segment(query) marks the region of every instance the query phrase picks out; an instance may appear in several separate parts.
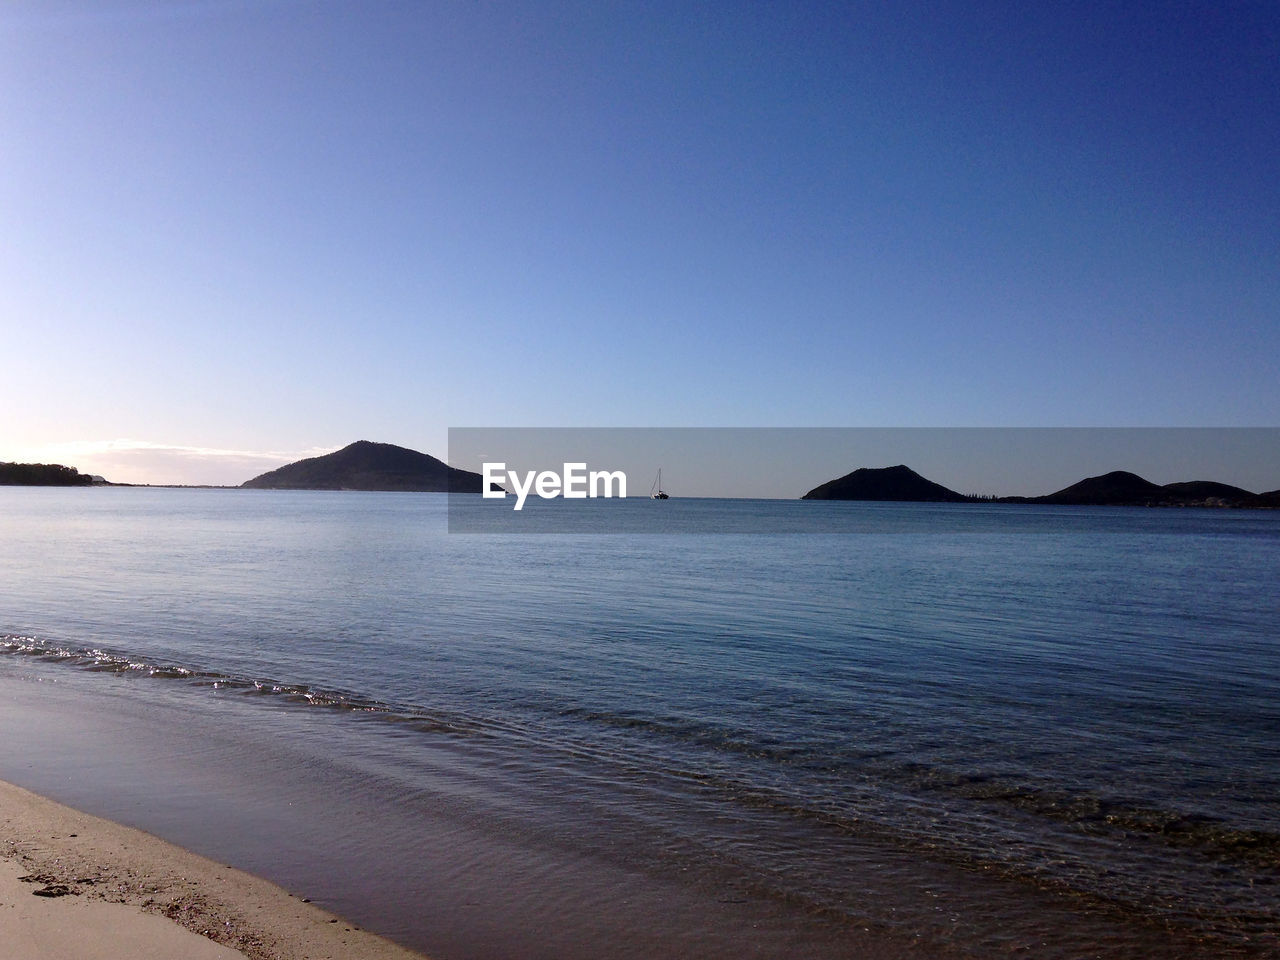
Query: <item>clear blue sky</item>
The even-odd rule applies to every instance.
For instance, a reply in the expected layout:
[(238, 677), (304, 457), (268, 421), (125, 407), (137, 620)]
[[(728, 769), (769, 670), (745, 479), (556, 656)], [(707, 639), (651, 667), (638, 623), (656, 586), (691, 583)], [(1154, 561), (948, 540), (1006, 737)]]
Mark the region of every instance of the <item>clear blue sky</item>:
[(447, 426), (1056, 426), (1168, 425), (1277, 426), (1280, 415), (1280, 4), (1221, 2), (566, 3), (45, 0), (0, 6), (0, 326), (4, 371), (0, 459), (56, 459), (137, 481), (237, 482), (286, 459), (367, 437), (444, 454)]

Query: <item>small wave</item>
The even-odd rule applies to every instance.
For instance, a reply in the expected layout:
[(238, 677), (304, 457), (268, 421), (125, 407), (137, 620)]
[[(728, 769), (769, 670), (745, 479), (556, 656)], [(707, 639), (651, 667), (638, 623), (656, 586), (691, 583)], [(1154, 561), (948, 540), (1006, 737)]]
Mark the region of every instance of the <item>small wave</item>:
[(1192, 848), (1219, 859), (1245, 861), (1261, 866), (1274, 867), (1280, 865), (1280, 834), (1266, 830), (1238, 827), (1208, 815), (1158, 808), (1122, 797), (1107, 797), (1091, 793), (1057, 790), (1005, 781), (998, 778), (982, 779), (960, 776), (950, 778), (935, 773), (915, 785), (923, 791), (946, 794), (982, 803), (1007, 806), (1037, 817), (1057, 821), (1096, 836), (1130, 835), (1175, 848)]
[[(167, 661), (151, 660), (100, 648), (70, 648), (30, 636), (0, 635), (0, 654), (31, 657), (88, 671), (178, 681), (187, 685), (362, 716), (428, 735), (513, 737), (520, 742), (603, 761), (646, 762), (644, 777), (661, 772), (685, 783), (718, 790), (718, 799), (735, 806), (768, 809), (797, 821), (810, 821), (849, 835), (872, 836), (908, 847), (917, 842), (899, 808), (897, 817), (886, 813), (875, 797), (948, 797), (992, 808), (1006, 807), (1097, 837), (1138, 839), (1172, 848), (1193, 849), (1218, 861), (1274, 869), (1280, 862), (1280, 833), (1242, 828), (1202, 815), (1150, 808), (1142, 804), (927, 767), (874, 760), (874, 754), (861, 757), (854, 770), (838, 768), (803, 745), (752, 742), (717, 724), (676, 717), (652, 717), (559, 705), (552, 712), (580, 726), (573, 734), (548, 741), (546, 731), (534, 732), (507, 719), (443, 714), (412, 704), (395, 703), (359, 693), (261, 677), (241, 676)], [(747, 776), (733, 761), (722, 767), (715, 758), (732, 756), (766, 762), (771, 768), (791, 767), (800, 778), (818, 777), (813, 795), (790, 779), (786, 789), (772, 790), (761, 770)], [(599, 740), (606, 730), (629, 736), (624, 755)], [(657, 745), (680, 743), (679, 757)]]
[[(1173, 848), (1192, 849), (1220, 861), (1234, 861), (1265, 867), (1280, 867), (1280, 833), (1237, 826), (1205, 814), (1157, 808), (1123, 796), (1104, 796), (1084, 790), (1059, 789), (913, 762), (896, 762), (888, 751), (846, 752), (839, 759), (803, 743), (762, 742), (742, 737), (729, 728), (706, 721), (595, 711), (576, 706), (562, 709), (559, 715), (607, 729), (635, 730), (652, 737), (712, 751), (795, 768), (798, 776), (812, 775), (837, 779), (842, 787), (828, 795), (846, 798), (851, 783), (864, 782), (872, 793), (894, 792), (972, 802), (991, 808), (1005, 807), (1091, 835), (1122, 840), (1129, 838)], [(811, 817), (838, 828), (863, 833), (869, 826), (865, 813), (845, 822), (822, 803), (799, 804), (790, 796), (776, 807), (798, 817)], [(748, 802), (749, 793), (735, 783), (735, 801)], [(699, 768), (697, 780), (709, 778), (709, 767)]]
[(245, 695), (275, 697), (293, 704), (326, 708), (336, 711), (371, 714), (395, 722), (412, 724), (419, 729), (436, 733), (475, 734), (484, 732), (482, 725), (469, 718), (437, 716), (417, 707), (396, 704), (356, 693), (264, 678), (245, 677), (163, 661), (153, 661), (98, 648), (69, 648), (34, 637), (8, 634), (0, 636), (0, 655), (27, 656), (46, 662), (58, 663), (91, 672), (183, 681), (188, 685), (237, 692)]

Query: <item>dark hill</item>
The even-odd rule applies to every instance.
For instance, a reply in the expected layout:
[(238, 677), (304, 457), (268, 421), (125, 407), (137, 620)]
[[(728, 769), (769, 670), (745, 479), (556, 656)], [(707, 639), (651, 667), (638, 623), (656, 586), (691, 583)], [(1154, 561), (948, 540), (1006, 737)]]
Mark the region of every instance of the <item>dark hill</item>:
[(970, 498), (928, 480), (904, 465), (882, 468), (860, 468), (844, 476), (816, 487), (804, 495), (802, 499), (821, 500), (904, 501), (917, 502), (967, 502)]
[(977, 500), (993, 500), (1001, 503), (1106, 506), (1213, 507), (1280, 508), (1280, 490), (1257, 494), (1228, 484), (1211, 481), (1191, 481), (1157, 485), (1131, 472), (1117, 471), (1085, 479), (1049, 495), (1034, 497), (975, 498), (962, 495), (930, 481), (903, 465), (874, 469), (863, 468), (821, 485), (806, 493), (802, 499), (934, 502), (969, 502)]
[(77, 469), (59, 464), (36, 464), (5, 462), (0, 464), (0, 485), (61, 486), (79, 486), (93, 484), (92, 476), (79, 473)]
[(1031, 503), (1077, 505), (1201, 506), (1267, 507), (1266, 495), (1257, 495), (1238, 487), (1214, 481), (1195, 481), (1177, 482), (1159, 486), (1129, 472), (1115, 471), (1102, 476), (1088, 478), (1052, 494), (1022, 501)]
[(481, 474), (456, 469), (429, 455), (392, 444), (358, 441), (333, 453), (301, 460), (268, 472), (243, 483), (242, 487), (256, 489), (347, 490), (480, 493), (482, 482)]
[(1280, 508), (1280, 489), (1266, 492), (1257, 495), (1254, 499), (1254, 505), (1261, 507), (1276, 508)]
[(1231, 502), (1246, 501), (1256, 498), (1254, 494), (1242, 488), (1223, 483), (1211, 481), (1187, 481), (1165, 484), (1163, 489), (1180, 500), (1193, 501), (1203, 501), (1214, 499)]
[(1050, 504), (1081, 505), (1141, 505), (1163, 502), (1170, 497), (1164, 488), (1127, 471), (1114, 471), (1101, 476), (1087, 478), (1049, 495), (1033, 498), (1028, 502)]

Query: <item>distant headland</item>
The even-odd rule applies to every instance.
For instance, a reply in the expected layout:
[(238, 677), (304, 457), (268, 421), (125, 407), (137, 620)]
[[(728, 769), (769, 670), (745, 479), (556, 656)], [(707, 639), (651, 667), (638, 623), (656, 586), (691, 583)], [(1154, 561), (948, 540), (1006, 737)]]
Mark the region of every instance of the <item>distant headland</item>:
[(1189, 481), (1158, 485), (1128, 471), (1115, 471), (1099, 476), (1087, 478), (1053, 493), (1036, 497), (1007, 497), (965, 495), (928, 480), (905, 465), (881, 468), (862, 468), (818, 486), (806, 493), (801, 499), (915, 502), (987, 502), (1056, 505), (1187, 507), (1280, 508), (1280, 490), (1256, 494), (1238, 487), (1212, 481)]
[(45, 486), (86, 486), (105, 483), (102, 478), (80, 473), (76, 468), (57, 464), (40, 464), (5, 462), (0, 462), (0, 485)]
[(435, 457), (397, 445), (360, 440), (327, 455), (300, 460), (262, 474), (241, 484), (241, 488), (288, 490), (335, 490), (480, 493), (483, 479), (480, 474), (453, 468)]

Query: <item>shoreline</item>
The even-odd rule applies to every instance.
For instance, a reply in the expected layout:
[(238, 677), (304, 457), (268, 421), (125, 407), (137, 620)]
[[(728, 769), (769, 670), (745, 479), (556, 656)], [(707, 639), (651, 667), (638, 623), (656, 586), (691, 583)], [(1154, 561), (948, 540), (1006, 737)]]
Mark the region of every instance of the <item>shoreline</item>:
[[(0, 930), (6, 943), (33, 960), (66, 955), (118, 958), (183, 955), (198, 960), (310, 960), (314, 958), (350, 958), (354, 960), (426, 960), (424, 956), (360, 928), (259, 877), (224, 865), (136, 829), (79, 811), (4, 781), (0, 781)], [(57, 931), (61, 943), (50, 942), (49, 931)]]

